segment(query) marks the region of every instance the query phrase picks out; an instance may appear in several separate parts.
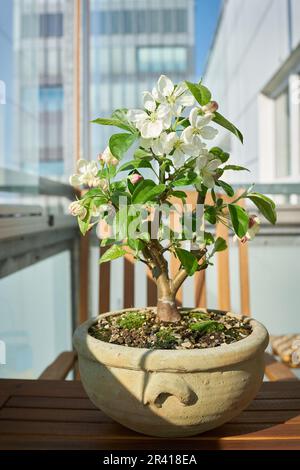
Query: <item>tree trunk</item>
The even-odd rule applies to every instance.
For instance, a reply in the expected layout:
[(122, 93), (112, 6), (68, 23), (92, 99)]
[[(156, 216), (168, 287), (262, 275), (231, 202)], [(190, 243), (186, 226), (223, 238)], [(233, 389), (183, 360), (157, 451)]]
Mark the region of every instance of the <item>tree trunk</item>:
[(159, 321), (175, 323), (181, 321), (181, 316), (177, 308), (175, 297), (175, 294), (172, 292), (169, 279), (164, 276), (160, 276), (157, 282), (158, 291), (157, 314)]
[(159, 299), (157, 305), (157, 314), (159, 321), (176, 323), (180, 321), (181, 320), (181, 316), (177, 308), (175, 299)]

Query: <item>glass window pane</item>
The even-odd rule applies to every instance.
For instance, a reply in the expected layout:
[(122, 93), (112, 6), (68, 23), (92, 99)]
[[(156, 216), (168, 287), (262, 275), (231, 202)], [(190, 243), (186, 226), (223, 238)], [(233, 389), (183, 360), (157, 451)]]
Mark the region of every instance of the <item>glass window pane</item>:
[(62, 13), (42, 13), (44, 14), (40, 14), (40, 26), (39, 24), (40, 29), (39, 31), (40, 37), (61, 37), (63, 34), (63, 17)]
[(0, 377), (36, 379), (41, 373), (57, 356), (60, 352), (72, 349), (71, 338), (71, 325), (70, 256), (69, 252), (63, 252), (0, 280), (0, 296), (1, 310), (0, 337), (6, 346), (6, 365), (0, 365)]
[(138, 63), (138, 70), (141, 72), (184, 72), (187, 67), (187, 49), (184, 47), (166, 47), (163, 46), (159, 47), (142, 47), (138, 49), (137, 57)]

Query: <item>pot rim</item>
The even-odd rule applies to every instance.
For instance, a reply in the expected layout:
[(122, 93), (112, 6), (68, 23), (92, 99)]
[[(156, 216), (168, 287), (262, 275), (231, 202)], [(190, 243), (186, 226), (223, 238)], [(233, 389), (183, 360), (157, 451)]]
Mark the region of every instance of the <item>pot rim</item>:
[[(269, 341), (269, 336), (265, 327), (259, 322), (251, 317), (250, 322), (252, 330), (250, 335), (243, 339), (233, 343), (210, 348), (186, 350), (182, 349), (178, 350), (153, 349), (139, 348), (113, 344), (102, 341), (91, 336), (88, 332), (89, 328), (100, 318), (111, 316), (119, 315), (128, 311), (140, 311), (142, 308), (129, 308), (105, 313), (89, 319), (82, 324), (78, 326), (73, 335), (73, 344), (79, 355), (95, 362), (99, 362), (107, 366), (127, 369), (151, 371), (186, 372), (206, 371), (211, 369), (215, 369), (241, 363), (257, 355), (263, 353), (267, 346)], [(221, 310), (200, 308), (196, 308), (190, 310), (198, 310), (202, 312), (211, 311), (226, 313), (234, 316), (238, 318), (243, 318), (244, 316)], [(142, 310), (155, 310), (155, 307), (147, 307)]]

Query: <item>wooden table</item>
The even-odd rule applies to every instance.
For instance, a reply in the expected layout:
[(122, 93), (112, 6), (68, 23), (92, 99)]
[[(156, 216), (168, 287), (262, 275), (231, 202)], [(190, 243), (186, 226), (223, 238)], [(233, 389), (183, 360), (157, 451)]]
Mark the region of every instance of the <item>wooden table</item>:
[(217, 429), (194, 437), (175, 439), (156, 438), (140, 435), (117, 424), (96, 408), (87, 397), (79, 381), (13, 380), (2, 380), (0, 382), (0, 449), (77, 449), (132, 450), (145, 449), (159, 450), (235, 449), (300, 449), (300, 381), (292, 382), (274, 382), (264, 383), (259, 394), (249, 407), (237, 418)]

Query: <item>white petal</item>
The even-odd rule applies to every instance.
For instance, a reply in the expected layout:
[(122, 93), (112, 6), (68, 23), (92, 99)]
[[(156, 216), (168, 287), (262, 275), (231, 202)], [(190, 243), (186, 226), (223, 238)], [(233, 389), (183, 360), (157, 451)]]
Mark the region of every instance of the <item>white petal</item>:
[(189, 115), (189, 120), (192, 127), (196, 127), (196, 122), (198, 115), (199, 111), (200, 110), (196, 107), (192, 109)]
[(197, 162), (196, 164), (198, 169), (200, 170), (206, 167), (208, 159), (207, 156), (201, 155), (202, 156), (198, 157)]
[(154, 112), (156, 108), (156, 104), (155, 100), (152, 95), (148, 92), (144, 92), (143, 95), (143, 101), (145, 109), (146, 109), (151, 112)]
[(154, 154), (158, 156), (164, 154), (163, 146), (161, 140), (162, 139), (155, 139), (151, 141), (153, 142), (152, 143), (151, 148)]
[(188, 126), (183, 132), (182, 131), (181, 138), (185, 143), (190, 144), (192, 141), (194, 129), (192, 126)]
[(207, 125), (212, 119), (213, 116), (211, 114), (207, 114), (202, 116), (200, 115), (199, 114), (196, 120), (196, 124), (195, 126), (200, 129)]
[(150, 120), (146, 120), (141, 128), (141, 134), (143, 138), (157, 138), (161, 133), (163, 129), (163, 126), (162, 121), (158, 120), (151, 122)]
[[(161, 140), (164, 152), (167, 156), (173, 149), (174, 145), (178, 138), (175, 132), (171, 132), (173, 133), (165, 134), (167, 133), (162, 134)], [(165, 136), (163, 135), (166, 134)]]
[(217, 159), (212, 159), (214, 160), (209, 161), (207, 165), (207, 170), (211, 172), (213, 172), (222, 164), (221, 160)]
[(159, 103), (164, 101), (165, 99), (163, 95), (161, 94), (157, 88), (158, 87), (154, 87), (152, 90), (152, 95), (155, 100), (155, 101), (159, 102)]
[(141, 121), (143, 121), (146, 119), (148, 119), (148, 116), (146, 112), (142, 110), (138, 109), (132, 109), (128, 111), (127, 114), (128, 119), (134, 123)]
[(179, 148), (175, 150), (173, 156), (173, 160), (175, 168), (178, 168), (182, 166), (185, 162), (185, 156), (183, 152), (179, 149)]
[(199, 151), (196, 147), (191, 144), (182, 143), (180, 147), (180, 148), (185, 155), (189, 157), (194, 156), (196, 156), (199, 152)]
[[(91, 162), (90, 161), (87, 167), (87, 171), (91, 173), (95, 176), (97, 175), (98, 171), (98, 166), (96, 162), (94, 161)], [(109, 151), (111, 155), (112, 156), (113, 156), (110, 151), (109, 149)]]
[(157, 115), (159, 119), (162, 119), (170, 114), (171, 109), (169, 104), (160, 104), (157, 109)]
[(77, 171), (80, 173), (84, 173), (87, 169), (89, 162), (87, 160), (83, 159), (79, 159), (77, 163)]
[(147, 139), (141, 138), (140, 141), (140, 147), (141, 147), (146, 150), (149, 150), (151, 148), (152, 140), (153, 139)]
[(178, 117), (180, 116), (182, 112), (182, 108), (181, 104), (178, 104), (178, 102), (174, 104), (172, 108), (172, 111), (175, 116)]
[(178, 98), (180, 96), (183, 94), (187, 91), (187, 87), (185, 83), (183, 82), (182, 82), (178, 84), (174, 91), (174, 96)]
[(213, 188), (215, 185), (215, 181), (212, 175), (208, 173), (206, 175), (206, 172), (203, 176), (203, 181), (204, 185), (208, 188)]
[(172, 81), (167, 77), (165, 75), (161, 75), (158, 81), (157, 86), (159, 92), (165, 97), (166, 97), (171, 95), (174, 89), (174, 85)]
[(185, 107), (189, 107), (194, 105), (195, 101), (193, 95), (187, 92), (183, 94), (178, 98), (177, 103)]
[(79, 175), (75, 174), (71, 176), (70, 175), (69, 181), (70, 185), (76, 187), (81, 185), (82, 184), (80, 179)]
[(210, 140), (215, 138), (215, 137), (218, 133), (218, 131), (214, 128), (210, 126), (206, 126), (201, 129), (201, 136), (205, 139)]

